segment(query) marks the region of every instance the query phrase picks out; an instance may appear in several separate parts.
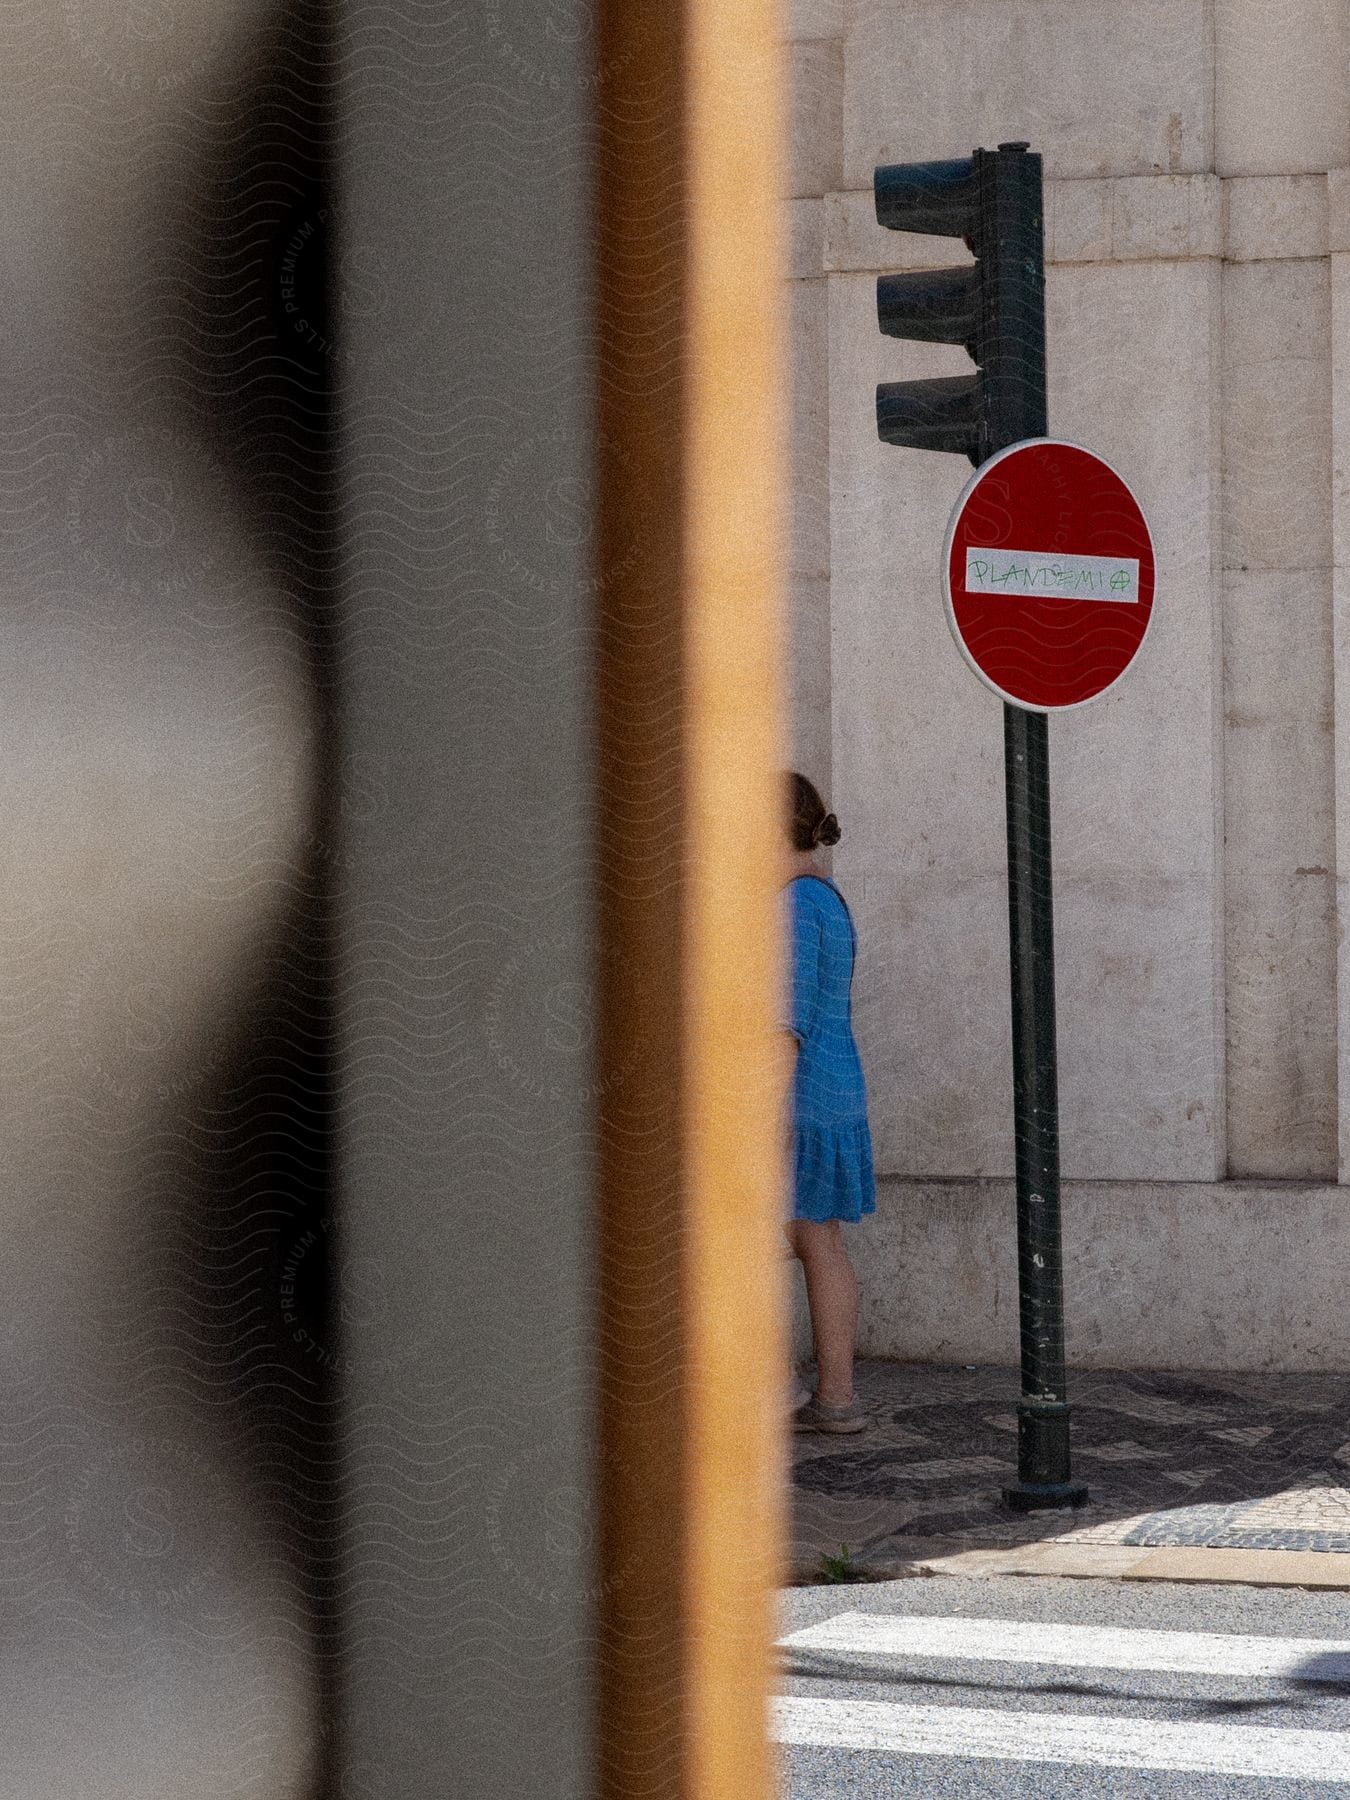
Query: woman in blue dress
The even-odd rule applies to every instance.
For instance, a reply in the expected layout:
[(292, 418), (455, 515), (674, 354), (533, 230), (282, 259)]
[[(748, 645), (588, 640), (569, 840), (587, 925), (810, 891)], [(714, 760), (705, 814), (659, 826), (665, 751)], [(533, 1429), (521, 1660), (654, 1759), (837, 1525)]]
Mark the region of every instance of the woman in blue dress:
[(853, 1397), (853, 1364), (858, 1310), (857, 1283), (839, 1228), (875, 1210), (874, 1173), (864, 1077), (851, 1026), (850, 999), (858, 939), (845, 900), (817, 862), (817, 850), (840, 841), (840, 827), (813, 784), (795, 772), (788, 778), (790, 817), (791, 1012), (788, 1028), (796, 1047), (792, 1089), (793, 1218), (786, 1228), (793, 1253), (802, 1263), (817, 1359), (817, 1390), (793, 1411), (794, 1428), (844, 1433), (862, 1430), (868, 1422)]

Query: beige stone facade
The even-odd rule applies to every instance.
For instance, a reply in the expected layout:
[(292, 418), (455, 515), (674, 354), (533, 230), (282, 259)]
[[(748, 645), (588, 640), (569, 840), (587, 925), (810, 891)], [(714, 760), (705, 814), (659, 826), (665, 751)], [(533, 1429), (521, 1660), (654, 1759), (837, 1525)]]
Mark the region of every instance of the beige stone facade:
[(964, 667), (946, 627), (936, 572), (945, 521), (970, 469), (964, 459), (885, 447), (874, 431), (874, 383), (968, 368), (961, 350), (883, 339), (875, 321), (876, 273), (964, 260), (963, 246), (877, 227), (870, 188), (876, 163), (949, 157), (1023, 138), (1045, 158), (1050, 431), (1098, 450), (1132, 483), (1154, 530), (1160, 584), (1153, 631), (1131, 676), (1101, 701), (1050, 723), (1070, 1356), (1084, 1364), (1350, 1368), (1350, 1323), (1329, 1272), (1350, 1263), (1350, 969), (1337, 911), (1350, 869), (1350, 402), (1350, 5), (1332, 0), (1141, 0), (1130, 8), (1069, 0), (801, 0), (789, 15), (793, 83), (791, 320), (793, 335), (792, 725), (794, 758), (826, 786), (845, 831), (833, 863), (862, 931), (855, 1020), (870, 1081), (880, 1211), (858, 1239), (865, 1351), (983, 1361), (1014, 1356), (1011, 1091), (1001, 710)]

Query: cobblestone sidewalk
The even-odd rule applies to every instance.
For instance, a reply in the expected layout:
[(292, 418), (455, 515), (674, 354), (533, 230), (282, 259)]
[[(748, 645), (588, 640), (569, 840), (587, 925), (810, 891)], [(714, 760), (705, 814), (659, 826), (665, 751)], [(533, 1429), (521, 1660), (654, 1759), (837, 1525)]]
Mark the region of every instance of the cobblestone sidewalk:
[(1350, 1376), (1186, 1374), (1099, 1371), (1070, 1373), (1074, 1476), (1089, 1486), (1089, 1504), (1082, 1509), (1017, 1516), (1003, 1508), (1000, 1489), (1016, 1478), (1016, 1409), (1021, 1387), (1017, 1370), (875, 1363), (858, 1364), (856, 1390), (872, 1424), (854, 1439), (799, 1432), (794, 1438), (794, 1567), (801, 1571), (846, 1544), (855, 1567), (904, 1555), (907, 1543), (940, 1538), (978, 1549), (1044, 1543), (1350, 1552)]

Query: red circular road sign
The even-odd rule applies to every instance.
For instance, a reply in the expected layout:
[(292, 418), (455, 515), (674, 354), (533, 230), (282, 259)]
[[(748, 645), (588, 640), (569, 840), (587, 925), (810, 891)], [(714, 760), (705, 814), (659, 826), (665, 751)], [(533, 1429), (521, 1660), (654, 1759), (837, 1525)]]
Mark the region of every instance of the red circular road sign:
[(1140, 650), (1151, 619), (1155, 584), (1154, 550), (1145, 517), (1126, 482), (1099, 456), (1076, 445), (1047, 438), (1022, 441), (994, 455), (972, 475), (953, 512), (944, 544), (943, 585), (949, 622), (961, 652), (980, 679), (1005, 701), (1032, 711), (1063, 711), (1099, 697), (1118, 682)]

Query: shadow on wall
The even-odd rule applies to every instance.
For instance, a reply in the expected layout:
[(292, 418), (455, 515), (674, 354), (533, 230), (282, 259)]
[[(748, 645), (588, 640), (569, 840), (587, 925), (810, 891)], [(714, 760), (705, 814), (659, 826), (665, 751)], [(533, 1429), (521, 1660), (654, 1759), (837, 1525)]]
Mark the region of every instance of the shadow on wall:
[[(4, 1370), (0, 1674), (7, 1700), (0, 1756), (13, 1789), (37, 1800), (78, 1795), (308, 1800), (324, 1787), (322, 1691), (330, 1666), (328, 1405), (337, 1353), (324, 1301), (330, 1224), (328, 891), (339, 848), (332, 782), (332, 650), (325, 599), (333, 568), (330, 434), (334, 364), (324, 307), (326, 250), (312, 231), (288, 268), (286, 249), (327, 198), (327, 5), (188, 0), (175, 7), (88, 1), (26, 10), (0, 78), (9, 130), (0, 148), (10, 212), (10, 341), (0, 442), (6, 493), (1, 730), (11, 849), (0, 903), (11, 971), (0, 1043), (6, 1255), (0, 1279)], [(72, 1730), (61, 1701), (75, 1690), (89, 1731)]]

